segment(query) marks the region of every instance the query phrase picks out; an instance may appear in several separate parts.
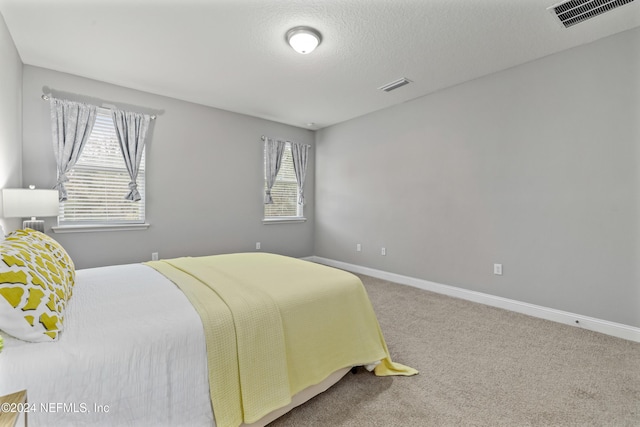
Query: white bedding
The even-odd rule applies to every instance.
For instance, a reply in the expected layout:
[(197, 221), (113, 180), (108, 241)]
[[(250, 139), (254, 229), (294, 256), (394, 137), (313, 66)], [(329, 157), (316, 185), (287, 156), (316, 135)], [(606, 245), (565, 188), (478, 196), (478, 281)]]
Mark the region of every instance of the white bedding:
[(0, 355), (0, 396), (27, 388), (29, 405), (28, 421), (30, 426), (69, 425), (150, 426), (215, 426), (210, 402), (203, 330), (199, 316), (179, 289), (157, 271), (141, 264), (133, 264), (78, 270), (73, 295), (67, 307), (64, 331), (57, 343), (28, 343), (3, 335), (6, 344)]

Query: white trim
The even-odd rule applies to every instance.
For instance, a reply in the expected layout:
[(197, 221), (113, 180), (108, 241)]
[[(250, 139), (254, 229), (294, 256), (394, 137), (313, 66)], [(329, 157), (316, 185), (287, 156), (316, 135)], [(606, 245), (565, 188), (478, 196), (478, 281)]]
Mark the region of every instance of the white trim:
[(119, 231), (134, 231), (145, 230), (149, 228), (150, 224), (146, 223), (142, 223), (138, 224), (118, 224), (96, 225), (74, 225), (58, 226), (52, 227), (53, 232), (57, 234), (71, 233), (92, 232)]
[(306, 218), (304, 217), (272, 217), (268, 218), (263, 218), (262, 223), (266, 225), (268, 224), (272, 224), (295, 223), (301, 223), (306, 222)]
[(601, 333), (636, 342), (640, 342), (640, 328), (550, 308), (527, 303), (438, 283), (361, 266), (316, 256), (312, 256), (303, 259), (362, 274), (429, 291), (524, 314)]

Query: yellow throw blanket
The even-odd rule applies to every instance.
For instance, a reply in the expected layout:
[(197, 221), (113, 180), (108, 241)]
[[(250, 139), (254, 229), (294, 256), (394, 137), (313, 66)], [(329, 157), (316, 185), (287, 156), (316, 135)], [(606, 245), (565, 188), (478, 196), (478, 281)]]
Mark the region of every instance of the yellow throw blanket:
[(223, 427), (255, 422), (270, 412), (288, 404), (294, 394), (325, 379), (331, 373), (342, 368), (367, 364), (381, 360), (375, 371), (376, 375), (415, 375), (417, 370), (392, 362), (374, 312), (362, 283), (356, 276), (340, 270), (288, 257), (263, 253), (245, 253), (193, 258), (181, 258), (145, 263), (163, 274), (181, 288), (202, 318), (207, 349), (210, 391), (217, 427)]

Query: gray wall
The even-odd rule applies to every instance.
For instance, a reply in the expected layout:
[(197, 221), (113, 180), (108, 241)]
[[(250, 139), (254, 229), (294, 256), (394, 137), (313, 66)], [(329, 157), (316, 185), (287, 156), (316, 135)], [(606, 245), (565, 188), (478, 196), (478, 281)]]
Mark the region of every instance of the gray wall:
[[(49, 105), (40, 98), (44, 90), (69, 99), (111, 104), (157, 115), (147, 146), (147, 219), (151, 226), (147, 231), (102, 232), (52, 235), (67, 249), (79, 268), (149, 260), (152, 252), (159, 252), (160, 258), (245, 251), (254, 251), (256, 242), (261, 242), (262, 250), (294, 256), (310, 256), (313, 251), (314, 185), (313, 146), (305, 190), (309, 200), (304, 211), (309, 221), (299, 224), (262, 225), (263, 156), (261, 135), (286, 138), (314, 145), (314, 135), (311, 131), (125, 88), (32, 66), (25, 66), (23, 77), (23, 107), (24, 129), (23, 183), (51, 189), (55, 183), (56, 173), (50, 131)], [(49, 219), (46, 228), (56, 224)]]
[[(21, 100), (22, 88), (22, 63), (2, 16), (0, 14), (0, 188), (21, 188), (22, 134)], [(19, 227), (21, 223), (20, 219), (0, 219), (0, 224), (7, 232)], [(2, 200), (0, 196), (0, 218), (2, 211)]]
[[(444, 90), (425, 97), (321, 130), (316, 135), (316, 208), (315, 255), (639, 327), (640, 317), (640, 29), (636, 29)], [(493, 275), (493, 263), (503, 263), (504, 275)], [(381, 245), (387, 248), (387, 256), (380, 256)], [(356, 243), (362, 243), (362, 252), (356, 252)]]

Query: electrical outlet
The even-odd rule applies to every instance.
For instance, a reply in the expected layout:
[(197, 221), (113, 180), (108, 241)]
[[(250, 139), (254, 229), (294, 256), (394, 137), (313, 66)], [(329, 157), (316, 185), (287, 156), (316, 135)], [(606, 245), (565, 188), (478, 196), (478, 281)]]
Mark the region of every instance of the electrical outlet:
[(157, 252), (153, 252), (151, 255), (152, 262), (153, 261), (157, 261), (159, 258), (159, 253)]
[(502, 264), (494, 264), (494, 266), (493, 271), (494, 275), (502, 275)]
[(387, 248), (383, 247), (381, 249), (381, 254), (382, 256), (386, 256), (386, 249)]
[(362, 248), (360, 243), (357, 243), (356, 247), (356, 251), (359, 252), (361, 252)]
[(260, 250), (261, 248), (261, 244), (260, 242), (256, 242), (256, 250)]

